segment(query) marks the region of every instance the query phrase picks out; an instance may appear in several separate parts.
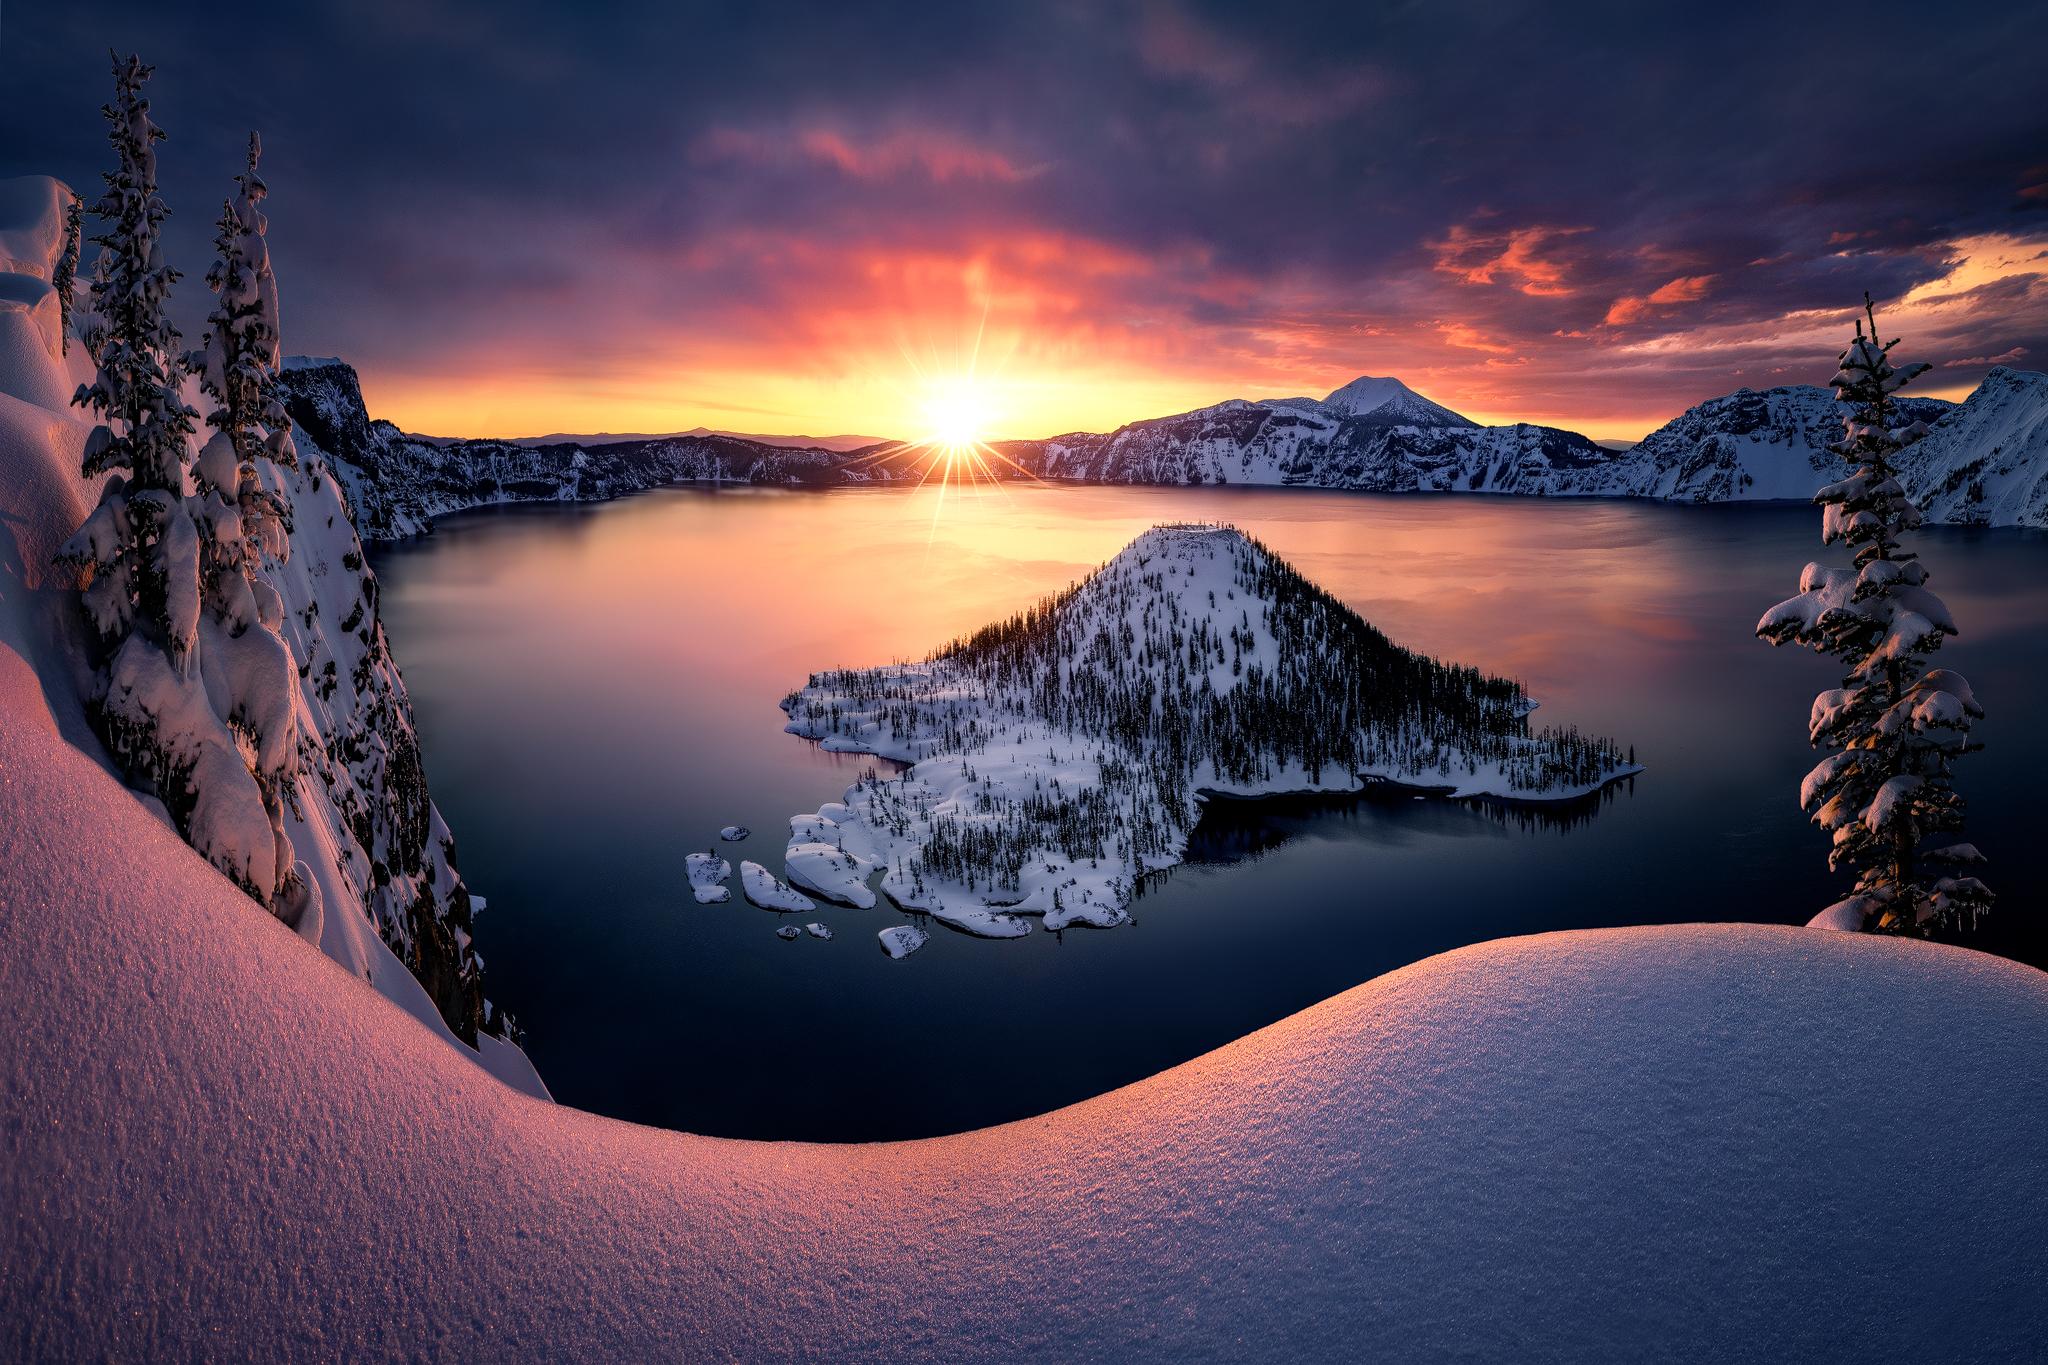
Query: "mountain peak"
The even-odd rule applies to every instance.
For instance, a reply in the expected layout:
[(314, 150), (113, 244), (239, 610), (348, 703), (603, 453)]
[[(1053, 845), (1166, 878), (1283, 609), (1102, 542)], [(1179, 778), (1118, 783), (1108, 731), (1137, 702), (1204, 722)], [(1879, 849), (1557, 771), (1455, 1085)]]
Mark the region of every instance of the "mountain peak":
[(1354, 419), (1365, 418), (1376, 424), (1433, 427), (1475, 427), (1477, 423), (1420, 395), (1396, 378), (1362, 376), (1331, 392), (1321, 403), (1326, 409)]

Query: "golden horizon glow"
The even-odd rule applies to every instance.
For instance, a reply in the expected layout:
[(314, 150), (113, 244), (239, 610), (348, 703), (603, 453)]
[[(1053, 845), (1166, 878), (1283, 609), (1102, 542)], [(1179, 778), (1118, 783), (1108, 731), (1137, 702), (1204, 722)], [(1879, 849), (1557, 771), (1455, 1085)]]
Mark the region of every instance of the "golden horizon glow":
[[(1128, 293), (1132, 279), (1232, 310), (1258, 290), (1201, 259), (1154, 261), (1122, 256), (1071, 238), (998, 240), (958, 254), (870, 249), (813, 261), (789, 248), (798, 270), (832, 265), (838, 294), (819, 284), (806, 307), (742, 331), (693, 328), (628, 344), (611, 340), (556, 360), (538, 338), (502, 337), (441, 363), (367, 364), (362, 375), (370, 413), (412, 431), (447, 437), (523, 437), (555, 432), (663, 433), (700, 427), (781, 437), (851, 436), (977, 451), (997, 441), (1103, 430), (1237, 399), (1321, 395), (1364, 373), (1395, 374), (1425, 396), (1484, 423), (1539, 422), (1605, 440), (1636, 440), (1695, 403), (1739, 387), (1824, 381), (1846, 325), (1848, 308), (1701, 321), (1614, 342), (1548, 337), (1554, 355), (1491, 344), (1474, 350), (1463, 328), (1443, 321), (1388, 330), (1357, 314), (1316, 315), (1323, 290), (1276, 292), (1264, 320), (1211, 334)], [(2038, 237), (1994, 234), (1952, 242), (1948, 270), (1883, 311), (1909, 348), (1966, 345), (1978, 294), (2048, 272), (2048, 246)], [(1960, 398), (1975, 386), (1936, 371), (1918, 392)], [(1720, 375), (1675, 387), (1659, 378), (1674, 363)], [(2010, 344), (1993, 336), (1973, 358)], [(714, 253), (701, 268), (723, 268), (727, 258)]]

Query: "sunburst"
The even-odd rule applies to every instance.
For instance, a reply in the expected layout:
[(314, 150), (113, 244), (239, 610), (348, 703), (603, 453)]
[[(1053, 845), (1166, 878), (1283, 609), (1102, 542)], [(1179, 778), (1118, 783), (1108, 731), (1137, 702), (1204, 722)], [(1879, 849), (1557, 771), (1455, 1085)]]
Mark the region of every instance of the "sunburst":
[(964, 364), (955, 369), (922, 366), (906, 346), (903, 353), (914, 380), (909, 387), (923, 416), (923, 434), (912, 440), (894, 443), (873, 450), (856, 462), (915, 473), (919, 489), (936, 480), (937, 492), (932, 521), (933, 537), (949, 492), (956, 484), (962, 488), (987, 485), (1007, 497), (1005, 483), (1018, 478), (1036, 483), (1038, 478), (990, 442), (994, 424), (1003, 419), (996, 388), (979, 376), (986, 315)]

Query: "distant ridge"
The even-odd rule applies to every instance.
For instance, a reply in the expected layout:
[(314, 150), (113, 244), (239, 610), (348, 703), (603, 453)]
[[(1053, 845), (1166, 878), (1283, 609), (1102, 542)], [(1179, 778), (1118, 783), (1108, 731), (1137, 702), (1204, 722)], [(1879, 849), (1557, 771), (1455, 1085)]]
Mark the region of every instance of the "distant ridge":
[[(796, 449), (823, 449), (839, 451), (862, 449), (887, 443), (885, 438), (852, 433), (826, 436), (766, 434), (699, 426), (688, 430), (660, 433), (621, 433), (601, 432), (584, 434), (562, 433), (503, 439), (505, 444), (527, 447), (567, 444), (600, 444), (722, 436)], [(418, 438), (442, 443), (443, 439), (423, 436)]]
[[(1807, 384), (1739, 391), (1701, 402), (1636, 443), (1596, 442), (1570, 430), (1529, 424), (1481, 425), (1389, 377), (1363, 376), (1320, 398), (1232, 399), (1184, 413), (1128, 423), (1114, 431), (995, 442), (1004, 477), (1137, 485), (1282, 485), (1372, 492), (1621, 497), (1700, 503), (1804, 499), (1846, 472), (1830, 447), (1841, 429), (1831, 393)], [(507, 442), (409, 436), (367, 416), (353, 369), (340, 360), (292, 358), (282, 379), (292, 417), (324, 453), (338, 458), (366, 540), (416, 535), (441, 513), (492, 502), (602, 499), (679, 481), (816, 486), (920, 481), (929, 471), (920, 452), (855, 435), (827, 438), (739, 436), (698, 430), (666, 436), (552, 435)], [(2048, 526), (2048, 375), (1998, 368), (1963, 404), (1902, 396), (1904, 415), (1932, 425), (1901, 466), (1902, 479), (1930, 521), (1957, 524)]]

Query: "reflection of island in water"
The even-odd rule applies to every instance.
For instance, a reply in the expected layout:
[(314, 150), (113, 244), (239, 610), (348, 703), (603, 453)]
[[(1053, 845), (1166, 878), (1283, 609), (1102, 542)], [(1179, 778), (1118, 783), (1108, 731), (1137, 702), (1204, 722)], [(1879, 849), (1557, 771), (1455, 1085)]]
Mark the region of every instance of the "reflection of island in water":
[[(1538, 801), (1517, 801), (1488, 796), (1445, 799), (1441, 793), (1390, 782), (1374, 782), (1358, 793), (1304, 793), (1251, 797), (1207, 794), (1201, 818), (1189, 836), (1184, 862), (1193, 865), (1226, 865), (1262, 856), (1301, 838), (1319, 835), (1371, 839), (1396, 839), (1415, 833), (1449, 836), (1496, 836), (1506, 833), (1566, 833), (1589, 824), (1607, 805), (1633, 795), (1636, 778), (1632, 774), (1579, 797)], [(1155, 885), (1157, 878), (1147, 878), (1143, 886)], [(1171, 876), (1170, 868), (1156, 877)]]

